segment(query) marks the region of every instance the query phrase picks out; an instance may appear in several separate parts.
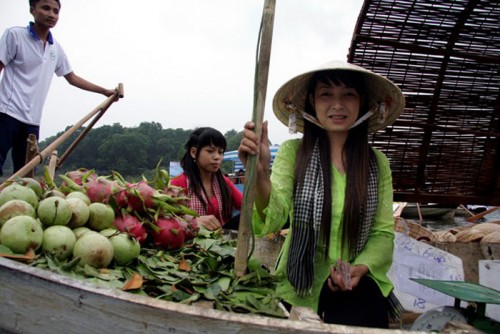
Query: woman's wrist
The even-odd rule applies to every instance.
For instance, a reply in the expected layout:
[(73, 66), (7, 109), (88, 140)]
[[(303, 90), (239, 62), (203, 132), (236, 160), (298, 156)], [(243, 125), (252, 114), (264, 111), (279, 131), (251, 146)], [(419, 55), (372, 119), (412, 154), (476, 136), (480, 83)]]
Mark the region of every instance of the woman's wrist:
[(362, 264), (356, 264), (353, 269), (356, 271), (357, 276), (364, 276), (369, 273), (369, 269), (366, 265)]

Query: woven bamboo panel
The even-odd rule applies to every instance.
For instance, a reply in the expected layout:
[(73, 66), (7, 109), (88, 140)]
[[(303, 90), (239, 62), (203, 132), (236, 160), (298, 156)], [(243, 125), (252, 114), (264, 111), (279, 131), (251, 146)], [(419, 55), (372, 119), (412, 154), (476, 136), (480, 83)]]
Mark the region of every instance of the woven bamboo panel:
[(388, 77), (402, 89), (406, 99), (406, 108), (398, 120), (391, 126), (374, 134), (372, 138), (373, 144), (384, 152), (391, 161), (396, 201), (429, 202), (448, 204), (471, 204), (500, 205), (500, 2), (496, 0), (445, 0), (441, 1), (423, 0), (372, 1), (366, 0), (357, 22), (347, 60)]

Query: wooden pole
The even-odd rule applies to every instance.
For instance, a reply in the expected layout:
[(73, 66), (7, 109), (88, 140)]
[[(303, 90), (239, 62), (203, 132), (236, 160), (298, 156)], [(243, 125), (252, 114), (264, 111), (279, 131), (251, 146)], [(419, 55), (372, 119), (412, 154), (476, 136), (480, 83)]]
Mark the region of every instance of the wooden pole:
[(460, 204), (460, 208), (462, 209), (471, 216), (474, 216), (474, 213), (469, 210), (468, 209), (467, 207), (462, 204)]
[(48, 170), (50, 176), (53, 181), (54, 179), (56, 168), (58, 161), (58, 151), (56, 150), (54, 150), (51, 154), (49, 161)]
[(93, 110), (84, 117), (77, 123), (69, 129), (59, 137), (29, 162), (22, 168), (10, 177), (3, 183), (0, 186), (0, 190), (2, 189), (12, 182), (16, 177), (26, 175), (27, 172), (31, 170), (37, 165), (42, 163), (44, 159), (50, 155), (55, 149), (72, 135), (76, 131), (95, 115), (103, 109), (107, 109), (112, 103), (116, 101), (121, 97), (123, 97), (123, 85), (120, 83), (114, 95), (110, 96)]
[[(110, 105), (105, 106), (107, 107), (101, 109), (99, 113), (93, 118), (91, 122), (80, 134), (71, 144), (58, 160), (56, 167), (60, 167), (80, 142), (87, 134), (104, 114), (106, 112)], [(120, 83), (118, 86), (117, 91), (119, 98), (123, 98), (124, 96), (123, 84)]]
[(421, 213), (420, 203), (418, 202), (416, 202), (416, 205), (419, 218), (419, 223), (422, 224), (423, 222), (422, 211)]
[(398, 206), (394, 212), (393, 211), (393, 216), (396, 217), (400, 217), (403, 211), (407, 204), (407, 202), (400, 202), (398, 205)]
[(92, 120), (91, 122), (79, 135), (70, 145), (58, 160), (56, 167), (60, 167), (64, 163), (67, 158), (73, 151), (81, 141), (93, 127), (98, 121), (106, 111), (108, 109), (102, 109)]
[[(30, 161), (37, 156), (39, 151), (38, 150), (37, 139), (35, 134), (29, 134), (28, 138), (27, 139), (27, 148), (25, 162), (26, 163)], [(34, 177), (34, 169), (31, 170), (27, 172), (24, 176), (30, 177)]]
[[(257, 48), (258, 55), (255, 72), (254, 93), (253, 120), (258, 138), (261, 136), (269, 69), (275, 7), (275, 0), (265, 0)], [(255, 197), (255, 188), (256, 182), (255, 175), (256, 165), (260, 155), (250, 156), (247, 162), (245, 174), (245, 182), (242, 207), (240, 216), (235, 264), (235, 271), (237, 278), (246, 274), (248, 262), (250, 239), (253, 235), (251, 224)]]
[(467, 222), (475, 222), (479, 219), (483, 217), (488, 214), (493, 212), (500, 208), (498, 205), (487, 210), (473, 216), (466, 219)]

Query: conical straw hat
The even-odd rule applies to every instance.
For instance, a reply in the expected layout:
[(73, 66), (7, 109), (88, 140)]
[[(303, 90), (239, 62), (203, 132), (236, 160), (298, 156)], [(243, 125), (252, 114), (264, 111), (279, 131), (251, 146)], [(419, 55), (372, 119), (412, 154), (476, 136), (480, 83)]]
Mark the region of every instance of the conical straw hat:
[(393, 123), (399, 116), (403, 110), (405, 105), (405, 99), (400, 89), (391, 81), (387, 78), (359, 66), (342, 61), (333, 61), (323, 65), (316, 69), (306, 72), (295, 77), (288, 81), (279, 88), (273, 99), (273, 110), (278, 119), (288, 127), (290, 114), (295, 114), (297, 131), (303, 132), (304, 119), (303, 114), (306, 100), (307, 86), (310, 79), (315, 72), (335, 70), (352, 71), (363, 75), (368, 96), (369, 108), (373, 113), (368, 120), (368, 131), (372, 133)]

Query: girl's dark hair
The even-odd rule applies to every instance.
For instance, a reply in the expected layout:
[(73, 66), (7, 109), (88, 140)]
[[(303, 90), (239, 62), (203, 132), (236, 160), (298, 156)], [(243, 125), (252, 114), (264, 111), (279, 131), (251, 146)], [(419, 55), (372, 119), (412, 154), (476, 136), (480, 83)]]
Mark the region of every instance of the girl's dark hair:
[[(189, 137), (187, 142), (185, 145), (186, 152), (181, 160), (180, 164), (190, 181), (190, 187), (203, 205), (206, 211), (207, 209), (207, 205), (212, 205), (203, 199), (202, 192), (208, 200), (208, 195), (202, 183), (199, 169), (195, 159), (197, 159), (201, 151), (201, 149), (207, 146), (214, 146), (223, 149), (225, 152), (227, 144), (225, 137), (218, 130), (208, 127), (201, 127), (193, 131)], [(224, 221), (225, 221), (231, 218), (233, 209), (231, 196), (229, 187), (226, 183), (221, 168), (215, 174), (216, 179), (220, 188), (222, 197), (222, 213)], [(196, 148), (196, 156), (194, 160), (190, 153), (192, 147)]]
[[(29, 6), (31, 7), (35, 7), (36, 4), (40, 1), (42, 0), (29, 0)], [(61, 8), (61, 4), (59, 0), (54, 0), (59, 4), (59, 8)]]
[[(365, 121), (350, 130), (344, 147), (345, 151), (345, 161), (347, 182), (345, 194), (344, 211), (341, 224), (343, 233), (342, 243), (346, 246), (351, 256), (356, 246), (365, 211), (367, 198), (367, 189), (369, 162), (371, 151), (368, 141), (368, 122)], [(305, 120), (304, 125), (304, 134), (299, 148), (295, 172), (295, 187), (304, 181), (306, 167), (311, 158), (314, 146), (318, 139), (322, 171), (324, 179), (324, 195), (323, 214), (320, 234), (322, 241), (326, 246), (324, 256), (327, 257), (329, 245), (331, 222), (331, 210), (332, 202), (331, 189), (332, 185), (331, 170), (330, 146), (326, 131)], [(335, 70), (315, 72), (308, 83), (305, 107), (305, 112), (317, 117), (309, 97), (314, 95), (315, 89), (318, 83), (341, 85), (354, 89), (360, 94), (361, 100), (360, 112), (358, 118), (369, 112), (364, 81), (362, 75), (352, 71)]]

